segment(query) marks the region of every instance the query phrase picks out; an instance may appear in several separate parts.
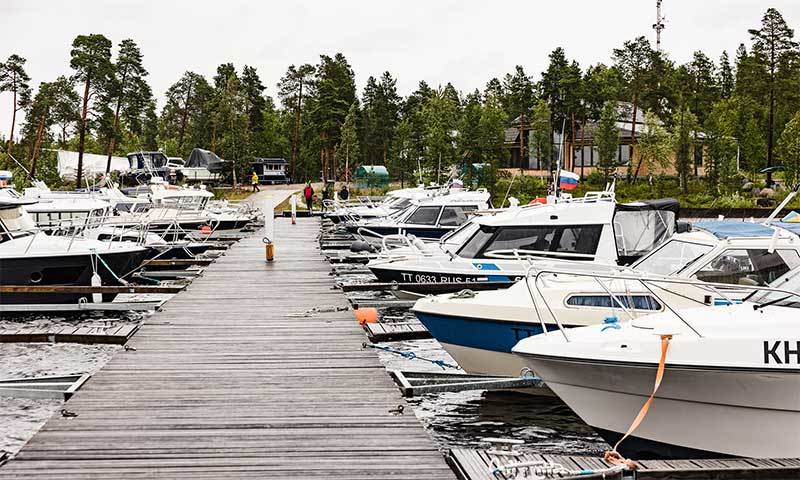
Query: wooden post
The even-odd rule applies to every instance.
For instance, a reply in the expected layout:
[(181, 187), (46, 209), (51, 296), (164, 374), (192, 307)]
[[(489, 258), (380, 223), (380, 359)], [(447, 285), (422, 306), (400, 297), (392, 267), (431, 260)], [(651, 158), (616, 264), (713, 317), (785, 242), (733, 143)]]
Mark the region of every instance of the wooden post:
[(275, 239), (274, 235), (275, 231), (274, 226), (274, 201), (271, 195), (265, 198), (263, 203), (262, 210), (264, 218), (264, 235), (263, 240), (265, 244), (265, 249), (266, 261), (269, 262), (274, 260), (274, 249)]

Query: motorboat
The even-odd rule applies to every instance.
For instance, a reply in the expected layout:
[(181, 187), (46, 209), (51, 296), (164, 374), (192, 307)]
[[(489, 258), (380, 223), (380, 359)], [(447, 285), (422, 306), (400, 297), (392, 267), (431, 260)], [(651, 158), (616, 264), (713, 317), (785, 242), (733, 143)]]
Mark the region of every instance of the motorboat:
[[(797, 300), (792, 291), (772, 292), (793, 306), (750, 302), (656, 313), (627, 322), (586, 326), (581, 328), (551, 332), (522, 340), (512, 349), (579, 417), (597, 432), (622, 455), (635, 459), (672, 458), (717, 458), (727, 456), (763, 458), (794, 458), (800, 456), (800, 444), (797, 433), (800, 429), (800, 351)], [(653, 391), (663, 353), (663, 377), (643, 420), (630, 436), (619, 442)]]
[(412, 200), (430, 197), (441, 188), (426, 188), (422, 186), (413, 188), (407, 188), (390, 191), (381, 202), (374, 203), (367, 197), (359, 197), (356, 202), (344, 202), (340, 200), (324, 200), (326, 210), (324, 217), (329, 219), (335, 224), (346, 222), (354, 223), (363, 220), (388, 217), (405, 209), (410, 205)]
[[(131, 271), (139, 267), (147, 254), (147, 250), (140, 246), (128, 243), (104, 242), (84, 238), (76, 233), (71, 236), (50, 236), (37, 227), (30, 215), (24, 209), (34, 201), (25, 199), (0, 198), (0, 283), (4, 285), (80, 286), (121, 285), (121, 278)], [(93, 295), (87, 294), (51, 292), (45, 293), (8, 292), (0, 294), (0, 304), (74, 303), (92, 300)], [(117, 294), (102, 294), (103, 301), (111, 301)]]
[(394, 282), (411, 283), (402, 287), (403, 296), (460, 291), (462, 283), (470, 283), (473, 290), (507, 287), (524, 276), (531, 263), (561, 261), (572, 263), (589, 263), (586, 267), (592, 270), (630, 264), (665, 241), (676, 231), (679, 206), (678, 200), (667, 199), (617, 204), (613, 192), (590, 192), (583, 198), (548, 204), (537, 204), (500, 211), (492, 215), (478, 215), (472, 221), (479, 226), (454, 253), (442, 252), (437, 255), (395, 255), (370, 261), (367, 266), (380, 282)]
[[(790, 277), (790, 272), (800, 266), (800, 236), (779, 227), (746, 222), (711, 221), (694, 223), (691, 232), (679, 233), (628, 268), (609, 269), (605, 271), (573, 268), (591, 265), (575, 261), (573, 266), (539, 264), (522, 279), (506, 289), (431, 296), (418, 300), (412, 310), (427, 329), (465, 370), (474, 373), (516, 376), (527, 367), (519, 357), (511, 355), (511, 348), (521, 339), (543, 333), (545, 327), (554, 330), (559, 322), (568, 328), (602, 323), (606, 319), (634, 317), (667, 311), (671, 308), (687, 308), (739, 301), (752, 292), (752, 288), (765, 285), (780, 286)], [(643, 283), (640, 279), (645, 278), (678, 278), (717, 283), (729, 286), (712, 290), (700, 288), (696, 285), (671, 287), (667, 290), (657, 282)]]
[(416, 238), (432, 240), (437, 240), (468, 221), (471, 213), (490, 208), (490, 193), (484, 189), (474, 191), (450, 191), (430, 197), (412, 200), (410, 204), (403, 210), (388, 217), (362, 221), (346, 225), (347, 231), (357, 235), (368, 241), (380, 242), (384, 236), (401, 234), (412, 235)]

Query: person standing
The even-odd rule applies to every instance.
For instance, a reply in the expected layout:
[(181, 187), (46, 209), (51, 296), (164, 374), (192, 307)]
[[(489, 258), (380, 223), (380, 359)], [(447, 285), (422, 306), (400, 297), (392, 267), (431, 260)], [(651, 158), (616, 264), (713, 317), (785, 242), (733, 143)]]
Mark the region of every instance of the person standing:
[(259, 184), (259, 178), (256, 172), (254, 170), (251, 177), (252, 190), (254, 193), (260, 191)]
[(343, 184), (343, 185), (339, 193), (339, 197), (342, 201), (346, 202), (348, 200), (349, 196), (349, 190), (347, 186), (347, 184)]
[(311, 185), (311, 181), (308, 181), (303, 191), (304, 196), (309, 214), (313, 214), (313, 208), (312, 210), (313, 203), (313, 199), (314, 191)]

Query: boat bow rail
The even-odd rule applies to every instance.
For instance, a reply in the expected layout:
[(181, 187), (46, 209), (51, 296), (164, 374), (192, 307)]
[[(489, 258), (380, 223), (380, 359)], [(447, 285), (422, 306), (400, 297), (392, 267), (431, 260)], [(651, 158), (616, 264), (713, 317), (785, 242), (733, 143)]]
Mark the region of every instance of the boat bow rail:
[[(700, 280), (637, 274), (619, 270), (606, 273), (553, 268), (537, 269), (534, 264), (527, 268), (524, 278), (535, 314), (544, 331), (548, 331), (545, 320), (538, 306), (535, 290), (548, 312), (567, 342), (570, 341), (567, 331), (549, 305), (544, 294), (540, 288), (540, 281), (544, 275), (564, 275), (594, 279), (611, 298), (615, 306), (625, 313), (631, 321), (639, 317), (625, 306), (626, 302), (622, 301), (627, 295), (615, 293), (602, 282), (602, 280), (633, 282), (637, 282), (655, 298), (659, 301), (678, 319), (700, 338), (704, 337), (690, 322), (675, 309), (656, 291), (667, 291), (662, 285), (684, 285), (704, 290), (723, 299), (723, 304), (730, 305), (742, 302), (731, 298), (730, 291), (740, 291), (746, 293), (744, 299), (752, 303), (754, 309), (786, 301), (794, 296), (800, 302), (800, 293), (789, 289), (754, 285), (742, 285), (707, 282)], [(793, 280), (796, 284), (800, 279), (800, 267), (790, 277), (784, 280), (784, 285)], [(714, 307), (716, 302), (696, 302), (701, 306)], [(762, 292), (760, 303), (753, 300), (757, 292)]]

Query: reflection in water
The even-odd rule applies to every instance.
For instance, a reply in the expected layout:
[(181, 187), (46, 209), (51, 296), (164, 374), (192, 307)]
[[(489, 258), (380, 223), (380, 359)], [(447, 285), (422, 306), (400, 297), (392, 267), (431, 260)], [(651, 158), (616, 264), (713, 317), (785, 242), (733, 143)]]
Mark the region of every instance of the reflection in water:
[[(418, 416), (442, 450), (454, 447), (478, 448), (488, 446), (481, 438), (494, 437), (517, 439), (525, 442), (521, 449), (538, 453), (588, 455), (601, 455), (609, 446), (586, 425), (564, 404), (557, 397), (532, 395), (515, 391), (473, 391), (432, 394), (409, 400)], [(435, 339), (385, 343), (395, 350), (412, 351), (419, 357), (442, 360), (455, 365), (454, 360), (445, 352)], [(378, 351), (381, 360), (388, 369), (411, 371), (444, 372), (438, 366), (418, 360), (411, 360), (386, 352)]]

